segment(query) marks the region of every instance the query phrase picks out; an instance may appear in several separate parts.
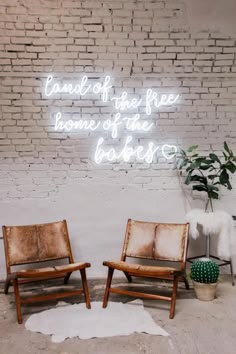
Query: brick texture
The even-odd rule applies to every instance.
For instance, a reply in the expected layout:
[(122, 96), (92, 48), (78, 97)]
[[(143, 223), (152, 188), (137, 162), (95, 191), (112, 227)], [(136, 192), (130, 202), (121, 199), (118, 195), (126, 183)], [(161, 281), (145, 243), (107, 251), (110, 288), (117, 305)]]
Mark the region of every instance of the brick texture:
[(0, 36), (0, 197), (5, 200), (16, 198), (47, 198), (56, 195), (61, 186), (72, 183), (104, 184), (109, 183), (132, 185), (145, 190), (179, 190), (179, 183), (171, 163), (159, 156), (152, 164), (133, 162), (116, 162), (97, 165), (93, 160), (94, 150), (99, 136), (103, 136), (106, 144), (119, 148), (128, 132), (122, 131), (116, 139), (112, 139), (110, 134), (94, 132), (60, 132), (54, 130), (56, 112), (60, 111), (67, 118), (79, 116), (86, 120), (109, 120), (114, 111), (112, 104), (101, 102), (96, 95), (72, 98), (64, 94), (48, 98), (44, 94), (45, 81), (49, 73), (58, 81), (79, 80), (86, 74), (92, 80), (103, 80), (106, 75), (112, 75), (112, 95), (119, 96), (124, 89), (133, 97), (143, 97), (147, 88), (151, 88), (158, 93), (172, 93), (180, 95), (180, 100), (173, 106), (161, 107), (145, 118), (144, 106), (140, 105), (135, 112), (154, 125), (148, 133), (133, 132), (134, 143), (144, 145), (149, 141), (154, 141), (158, 144), (173, 144), (184, 147), (198, 143), (204, 153), (210, 149), (217, 152), (222, 149), (223, 141), (227, 141), (236, 152), (236, 34), (222, 34), (217, 30), (191, 32), (187, 23), (185, 7), (182, 1), (121, 0), (83, 1), (16, 0), (12, 1), (1, 0)]

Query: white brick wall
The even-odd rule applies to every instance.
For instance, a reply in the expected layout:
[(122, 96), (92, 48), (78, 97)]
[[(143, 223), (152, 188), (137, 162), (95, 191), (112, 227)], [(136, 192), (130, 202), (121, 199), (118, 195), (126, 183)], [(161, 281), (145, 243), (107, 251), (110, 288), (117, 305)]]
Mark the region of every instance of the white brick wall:
[[(110, 74), (113, 79), (112, 94), (117, 95), (126, 89), (130, 94), (143, 95), (148, 86), (159, 92), (173, 92), (181, 95), (181, 100), (174, 107), (163, 107), (148, 119), (154, 123), (154, 127), (148, 135), (133, 134), (137, 144), (151, 140), (159, 144), (169, 143), (185, 147), (192, 144), (200, 144), (202, 151), (221, 150), (224, 139), (236, 152), (236, 33), (208, 29), (192, 31), (186, 13), (186, 3), (181, 0), (172, 1), (130, 0), (76, 1), (0, 0), (0, 191), (2, 223), (28, 223), (66, 217), (71, 221), (73, 232), (81, 226), (88, 241), (81, 241), (84, 251), (88, 250), (91, 234), (90, 219), (97, 223), (97, 212), (102, 219), (102, 210), (93, 206), (98, 201), (112, 220), (107, 229), (100, 222), (94, 243), (98, 246), (108, 230), (121, 239), (115, 226), (123, 233), (124, 222), (129, 216), (153, 219), (161, 216), (167, 220), (182, 220), (188, 206), (180, 185), (171, 164), (160, 158), (151, 165), (140, 163), (109, 163), (98, 165), (92, 160), (98, 134), (85, 132), (76, 133), (55, 132), (53, 126), (55, 122), (53, 114), (59, 110), (65, 115), (82, 114), (84, 119), (108, 119), (112, 113), (112, 105), (104, 105), (95, 97), (86, 97), (81, 100), (64, 97), (46, 99), (43, 94), (45, 80), (49, 73), (60, 80), (79, 79), (85, 74), (96, 80)], [(224, 191), (220, 205), (230, 212), (236, 214), (234, 199), (236, 194), (235, 189), (231, 193)], [(121, 141), (105, 135), (105, 142), (119, 148)], [(143, 114), (145, 108), (141, 105), (138, 113)], [(79, 203), (75, 198), (75, 190), (78, 194)], [(59, 208), (60, 201), (64, 206)]]

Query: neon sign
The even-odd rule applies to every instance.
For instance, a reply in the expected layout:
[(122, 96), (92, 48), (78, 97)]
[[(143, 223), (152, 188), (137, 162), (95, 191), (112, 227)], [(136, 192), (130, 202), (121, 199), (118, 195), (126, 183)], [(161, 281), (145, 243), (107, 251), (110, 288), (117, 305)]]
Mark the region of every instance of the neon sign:
[[(120, 95), (114, 95), (111, 83), (111, 76), (105, 76), (103, 80), (97, 82), (88, 78), (88, 76), (84, 76), (78, 81), (58, 83), (51, 74), (46, 78), (44, 93), (46, 98), (68, 97), (71, 99), (83, 99), (92, 95), (101, 100), (103, 104), (112, 105), (114, 112), (109, 119), (85, 119), (79, 115), (77, 116), (73, 115), (73, 119), (68, 119), (63, 116), (62, 112), (58, 111), (55, 115), (55, 122), (54, 127), (55, 131), (73, 132), (84, 131), (98, 132), (107, 131), (111, 134), (112, 139), (118, 138), (121, 132), (128, 131), (128, 135), (125, 140), (123, 147), (116, 149), (112, 146), (106, 147), (105, 141), (103, 137), (99, 137), (97, 143), (95, 150), (94, 159), (97, 164), (107, 161), (112, 162), (124, 161), (126, 162), (135, 160), (151, 164), (154, 160), (159, 150), (165, 159), (170, 159), (174, 157), (177, 151), (176, 146), (166, 144), (159, 146), (152, 142), (148, 142), (147, 146), (140, 145), (134, 146), (134, 138), (129, 134), (134, 132), (141, 133), (146, 133), (150, 131), (154, 124), (147, 120), (143, 119), (140, 112), (144, 111), (146, 116), (150, 116), (154, 110), (158, 110), (163, 106), (172, 106), (177, 102), (180, 96), (172, 93), (168, 94), (161, 94), (150, 88), (146, 90), (145, 94), (141, 97), (137, 95), (129, 95), (127, 91), (122, 91)], [(139, 113), (132, 113), (133, 110), (139, 110)], [(127, 115), (127, 111), (131, 112)]]
[[(147, 147), (140, 145), (134, 148), (130, 144), (133, 140), (132, 136), (128, 136), (123, 147), (120, 152), (117, 152), (114, 147), (105, 150), (102, 146), (104, 142), (104, 138), (99, 138), (96, 149), (95, 154), (95, 162), (98, 164), (105, 160), (112, 162), (118, 161), (122, 160), (126, 162), (132, 161), (134, 159), (138, 161), (143, 161), (149, 164), (153, 162), (155, 155), (160, 148), (159, 146), (155, 146), (154, 142), (149, 142)], [(171, 146), (166, 144), (161, 147), (163, 156), (168, 160), (174, 157), (177, 151), (176, 145)]]
[(60, 87), (60, 84), (56, 82), (52, 83), (53, 79), (53, 75), (49, 75), (47, 78), (45, 86), (45, 94), (48, 98), (54, 94), (59, 94), (63, 93), (71, 95), (78, 95), (82, 97), (86, 95), (88, 92), (92, 92), (96, 94), (102, 94), (102, 98), (103, 102), (107, 102), (108, 98), (108, 93), (111, 88), (113, 87), (109, 85), (109, 84), (111, 80), (110, 76), (106, 76), (103, 84), (100, 82), (93, 84), (95, 85), (89, 84), (88, 83), (88, 78), (87, 76), (83, 76), (80, 82), (75, 84), (70, 82), (68, 83), (63, 83)]
[(93, 119), (87, 120), (82, 119), (74, 120), (70, 119), (65, 121), (62, 120), (62, 113), (58, 111), (55, 117), (56, 121), (54, 127), (56, 131), (67, 131), (65, 132), (80, 130), (84, 130), (93, 131), (98, 130), (101, 128), (106, 131), (111, 131), (111, 135), (114, 139), (118, 137), (118, 126), (124, 125), (125, 129), (129, 131), (140, 131), (147, 132), (152, 128), (153, 124), (152, 122), (150, 123), (147, 121), (140, 120), (140, 115), (136, 114), (132, 117), (121, 117), (121, 113), (116, 113), (112, 119), (106, 119), (105, 121), (99, 120), (98, 121)]

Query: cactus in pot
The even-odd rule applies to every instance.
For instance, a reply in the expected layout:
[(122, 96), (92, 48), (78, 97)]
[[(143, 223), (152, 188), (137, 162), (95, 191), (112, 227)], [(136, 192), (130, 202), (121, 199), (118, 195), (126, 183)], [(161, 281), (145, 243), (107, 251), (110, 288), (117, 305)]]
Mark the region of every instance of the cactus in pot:
[(212, 260), (208, 258), (202, 258), (194, 261), (191, 267), (191, 277), (194, 281), (202, 283), (216, 283), (218, 279), (219, 275), (219, 266)]
[(216, 294), (216, 290), (217, 282), (219, 275), (219, 267), (217, 263), (212, 260), (208, 258), (200, 258), (202, 259), (195, 260), (192, 265), (191, 268), (190, 276), (193, 281), (194, 288), (197, 298), (204, 301), (209, 301), (214, 299)]

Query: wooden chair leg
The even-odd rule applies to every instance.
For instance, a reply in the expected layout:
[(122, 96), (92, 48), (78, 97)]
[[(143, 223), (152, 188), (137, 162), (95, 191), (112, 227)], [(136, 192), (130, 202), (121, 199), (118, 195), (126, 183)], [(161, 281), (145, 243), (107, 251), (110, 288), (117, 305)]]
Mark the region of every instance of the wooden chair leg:
[(169, 318), (172, 319), (174, 318), (175, 312), (175, 307), (176, 299), (178, 284), (178, 276), (174, 276), (173, 283), (173, 287), (171, 301), (170, 313)]
[(132, 277), (126, 272), (124, 272), (125, 275), (129, 283), (133, 282), (132, 281)]
[(8, 294), (8, 292), (11, 280), (10, 280), (8, 276), (5, 282), (4, 291), (5, 294)]
[(183, 277), (184, 283), (185, 283), (185, 287), (188, 291), (190, 288), (189, 283), (187, 278), (186, 273)]
[(235, 286), (234, 278), (234, 274), (233, 267), (232, 259), (230, 259), (230, 268), (231, 272), (232, 286)]
[(64, 279), (64, 284), (67, 285), (70, 277), (72, 273), (70, 272), (69, 274), (68, 272)]
[(106, 285), (104, 296), (103, 303), (103, 308), (106, 308), (107, 306), (110, 290), (110, 286), (111, 284), (114, 271), (114, 269), (109, 267), (108, 272), (107, 280)]
[(87, 282), (86, 276), (86, 272), (85, 269), (82, 269), (80, 270), (81, 276), (83, 289), (86, 303), (86, 307), (89, 309), (91, 308), (89, 292)]
[(16, 279), (14, 279), (13, 282), (14, 291), (15, 295), (15, 299), (17, 315), (17, 319), (19, 324), (23, 323), (22, 322), (22, 317), (21, 304), (20, 300), (19, 289), (18, 280)]

